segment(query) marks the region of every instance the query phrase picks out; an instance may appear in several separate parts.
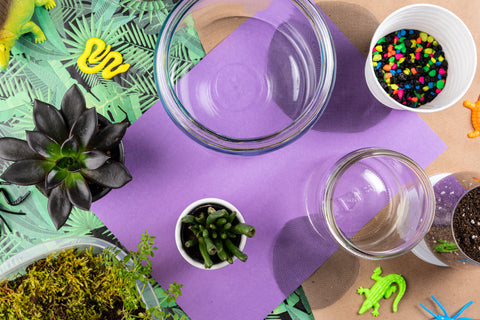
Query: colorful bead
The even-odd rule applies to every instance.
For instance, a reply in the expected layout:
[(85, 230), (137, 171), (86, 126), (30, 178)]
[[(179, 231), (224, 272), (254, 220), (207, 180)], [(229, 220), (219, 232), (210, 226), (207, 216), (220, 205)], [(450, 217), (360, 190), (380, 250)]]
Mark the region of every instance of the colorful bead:
[(399, 30), (381, 38), (376, 44), (372, 50), (372, 63), (376, 77), (388, 95), (389, 95), (398, 102), (409, 107), (415, 108), (429, 102), (437, 96), (443, 89), (445, 85), (447, 76), (448, 64), (442, 48), (432, 35), (416, 30)]

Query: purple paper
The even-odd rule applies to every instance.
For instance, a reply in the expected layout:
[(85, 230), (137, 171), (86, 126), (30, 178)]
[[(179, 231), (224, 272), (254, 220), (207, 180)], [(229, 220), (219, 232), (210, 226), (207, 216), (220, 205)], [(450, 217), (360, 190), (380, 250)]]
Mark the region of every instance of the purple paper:
[[(336, 27), (329, 23), (340, 62), (348, 60), (354, 68), (350, 71), (339, 64), (339, 72), (359, 85), (356, 89), (359, 93), (349, 105), (339, 107), (335, 102), (351, 96), (350, 89), (337, 85), (326, 113), (332, 119), (350, 117), (361, 109), (365, 115), (376, 111), (382, 115), (376, 124), (356, 125), (355, 121), (362, 121), (362, 117), (350, 118), (355, 130), (349, 130), (348, 120), (331, 132), (325, 129), (331, 124), (320, 121), (321, 126), (315, 128), (293, 143), (281, 149), (261, 156), (243, 157), (221, 154), (200, 146), (181, 132), (168, 117), (161, 104), (157, 103), (129, 129), (124, 140), (126, 152), (126, 164), (134, 179), (122, 189), (112, 191), (102, 200), (94, 204), (92, 209), (120, 241), (129, 249), (135, 248), (141, 234), (146, 230), (157, 237), (158, 250), (153, 260), (153, 276), (163, 287), (175, 281), (184, 285), (183, 296), (177, 301), (190, 317), (199, 320), (238, 320), (263, 319), (314, 272), (336, 249), (318, 236), (308, 222), (305, 206), (305, 191), (307, 180), (318, 164), (335, 155), (368, 146), (384, 147), (403, 153), (425, 167), (444, 151), (446, 146), (414, 112), (391, 111), (374, 100), (367, 89), (362, 71), (365, 59)], [(184, 261), (175, 246), (174, 231), (178, 216), (190, 203), (205, 197), (216, 197), (229, 201), (240, 210), (248, 223), (256, 227), (257, 232), (254, 238), (248, 239), (245, 250), (249, 257), (246, 263), (236, 261), (232, 266), (216, 271), (205, 271), (194, 268)], [(228, 42), (243, 30), (241, 25), (232, 35), (214, 49), (228, 56)], [(197, 65), (208, 73), (209, 55)]]

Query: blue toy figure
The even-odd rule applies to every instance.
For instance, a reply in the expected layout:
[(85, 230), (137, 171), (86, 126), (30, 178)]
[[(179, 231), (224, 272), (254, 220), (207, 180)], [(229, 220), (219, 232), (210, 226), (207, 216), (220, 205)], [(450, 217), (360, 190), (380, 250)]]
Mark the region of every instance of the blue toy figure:
[(444, 315), (436, 315), (431, 311), (425, 307), (421, 302), (420, 305), (422, 307), (429, 313), (435, 317), (431, 320), (480, 320), (480, 319), (467, 318), (461, 317), (463, 318), (458, 318), (464, 310), (474, 302), (472, 301), (471, 301), (464, 306), (459, 312), (452, 317), (449, 317), (446, 310), (434, 296), (432, 296), (433, 301), (434, 300), (444, 313)]

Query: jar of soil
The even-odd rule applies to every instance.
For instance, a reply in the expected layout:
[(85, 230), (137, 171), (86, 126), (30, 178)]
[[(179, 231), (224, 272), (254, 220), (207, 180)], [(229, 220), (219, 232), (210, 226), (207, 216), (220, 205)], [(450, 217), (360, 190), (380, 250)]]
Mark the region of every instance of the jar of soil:
[(436, 204), (434, 221), (430, 230), (419, 245), (412, 250), (415, 255), (427, 262), (441, 266), (459, 267), (463, 268), (475, 266), (480, 266), (480, 173), (474, 172), (461, 172), (450, 174), (440, 174), (431, 177), (435, 195)]

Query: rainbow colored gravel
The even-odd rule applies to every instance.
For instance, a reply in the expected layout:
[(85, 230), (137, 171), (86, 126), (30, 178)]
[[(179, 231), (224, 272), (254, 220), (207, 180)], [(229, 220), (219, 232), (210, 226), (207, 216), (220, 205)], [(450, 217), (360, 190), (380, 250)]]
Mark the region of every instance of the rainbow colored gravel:
[(416, 108), (431, 101), (442, 91), (445, 86), (447, 76), (448, 64), (441, 46), (434, 37), (424, 32), (416, 30), (399, 30), (389, 34), (378, 41), (372, 51), (372, 61), (375, 74), (378, 81), (387, 94), (400, 103), (409, 107)]

